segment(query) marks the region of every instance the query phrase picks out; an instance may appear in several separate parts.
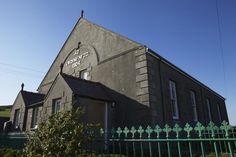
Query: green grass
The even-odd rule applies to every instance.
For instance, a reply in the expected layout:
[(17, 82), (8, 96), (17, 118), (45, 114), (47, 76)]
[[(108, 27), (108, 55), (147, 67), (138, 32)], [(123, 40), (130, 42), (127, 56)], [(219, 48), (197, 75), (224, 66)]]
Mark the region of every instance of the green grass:
[(0, 106), (0, 117), (10, 117), (10, 110), (11, 106)]

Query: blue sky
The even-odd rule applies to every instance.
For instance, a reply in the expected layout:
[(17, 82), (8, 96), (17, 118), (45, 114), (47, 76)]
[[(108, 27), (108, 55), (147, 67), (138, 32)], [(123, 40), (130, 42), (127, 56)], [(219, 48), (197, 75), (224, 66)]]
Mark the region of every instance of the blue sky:
[(20, 89), (20, 84), (24, 81), (26, 90), (35, 91), (63, 44), (70, 32), (80, 16), (81, 9), (85, 9), (85, 18), (93, 22), (136, 41), (146, 45), (157, 52), (164, 57), (220, 94), (226, 98), (227, 108), (231, 124), (236, 124), (236, 117), (234, 113), (236, 110), (236, 98), (235, 94), (236, 80), (235, 63), (236, 55), (236, 1), (232, 0), (218, 0), (220, 20), (220, 25), (222, 33), (223, 55), (225, 66), (225, 82), (224, 79), (223, 63), (220, 48), (216, 9), (216, 0), (145, 0), (133, 1), (121, 0), (117, 1), (107, 0), (94, 1), (84, 0), (22, 0), (9, 0), (7, 1), (1, 0), (0, 4), (0, 104), (5, 105), (12, 104), (16, 96)]

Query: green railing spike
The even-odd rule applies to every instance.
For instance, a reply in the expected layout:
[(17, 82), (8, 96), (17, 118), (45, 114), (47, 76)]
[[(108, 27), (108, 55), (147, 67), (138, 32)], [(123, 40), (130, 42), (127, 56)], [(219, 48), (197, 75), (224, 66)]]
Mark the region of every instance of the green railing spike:
[(118, 126), (116, 133), (117, 133), (119, 138), (121, 137), (122, 129), (119, 127)]
[(150, 138), (153, 131), (153, 129), (148, 125), (145, 131), (148, 135), (148, 138)]
[(201, 139), (202, 136), (202, 133), (205, 129), (205, 127), (199, 122), (198, 121), (194, 129), (197, 133), (198, 131), (198, 135)]
[(132, 126), (130, 131), (132, 135), (132, 138), (136, 137), (135, 136), (135, 134), (137, 131), (134, 126)]
[(190, 133), (193, 129), (187, 122), (184, 128), (184, 131), (188, 132), (187, 133), (187, 137), (189, 138), (190, 137)]
[(212, 136), (214, 139), (215, 135), (215, 131), (217, 130), (217, 128), (213, 122), (211, 120), (206, 128), (211, 134), (211, 138)]
[(142, 139), (142, 135), (144, 131), (144, 130), (141, 125), (140, 127), (139, 125), (138, 131), (140, 139), (141, 137)]
[(104, 132), (103, 128), (101, 128), (100, 131), (100, 135), (103, 136)]
[(115, 129), (116, 128), (112, 127), (111, 132), (111, 137), (114, 138), (115, 134)]
[(154, 129), (154, 131), (157, 135), (157, 138), (159, 138), (160, 134), (162, 131), (162, 130), (159, 125), (156, 125)]
[(130, 132), (128, 128), (126, 126), (123, 131), (123, 132), (125, 135), (126, 138), (129, 132)]
[(166, 124), (163, 129), (163, 132), (165, 132), (166, 136), (167, 139), (169, 136), (169, 132), (173, 131), (172, 130), (168, 124)]
[(173, 129), (172, 129), (176, 134), (176, 138), (179, 138), (179, 132), (183, 131), (182, 130), (182, 128), (177, 124), (176, 123)]
[(229, 137), (229, 131), (232, 127), (227, 123), (229, 122), (223, 121), (220, 127), (220, 129), (224, 131), (225, 132), (225, 136), (228, 137)]

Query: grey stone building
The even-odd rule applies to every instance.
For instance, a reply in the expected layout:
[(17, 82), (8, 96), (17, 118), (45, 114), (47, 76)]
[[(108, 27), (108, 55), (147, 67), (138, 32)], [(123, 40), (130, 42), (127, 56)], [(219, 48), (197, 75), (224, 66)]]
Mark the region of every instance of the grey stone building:
[(121, 126), (156, 124), (163, 125), (167, 123), (171, 125), (178, 123), (181, 125), (186, 122), (193, 123), (199, 121), (204, 124), (212, 121), (218, 124), (224, 120), (228, 121), (228, 118), (224, 98), (168, 61), (149, 48), (143, 45), (126, 38), (90, 22), (82, 17), (78, 21), (67, 39), (61, 49), (38, 88), (38, 93), (27, 92), (22, 88), (17, 97), (13, 105), (11, 116), (13, 129), (17, 129), (22, 131), (35, 129), (41, 120), (45, 120), (51, 115), (57, 112), (80, 106), (84, 107), (85, 111), (85, 120), (88, 122), (100, 123), (106, 128)]

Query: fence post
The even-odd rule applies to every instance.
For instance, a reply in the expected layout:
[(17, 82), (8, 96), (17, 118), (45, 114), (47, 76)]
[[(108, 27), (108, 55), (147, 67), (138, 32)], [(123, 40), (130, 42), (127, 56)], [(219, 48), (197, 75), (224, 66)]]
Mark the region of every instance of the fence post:
[(171, 157), (170, 145), (168, 140), (169, 138), (169, 131), (170, 133), (172, 129), (170, 128), (168, 124), (166, 124), (164, 128), (163, 129), (163, 130), (166, 134), (167, 143), (168, 157)]
[(120, 142), (121, 138), (121, 135), (122, 131), (120, 127), (118, 127), (116, 133), (118, 134), (119, 146), (119, 154), (121, 154), (121, 140)]
[[(229, 122), (223, 121), (221, 126), (220, 127), (221, 129), (225, 131), (225, 136), (227, 140), (229, 139), (229, 131), (232, 127), (227, 123)], [(228, 141), (229, 153), (230, 151), (230, 156), (233, 157), (233, 154), (231, 146), (230, 141)]]
[(115, 144), (114, 140), (115, 136), (115, 129), (116, 128), (112, 127), (111, 131), (112, 145), (112, 153), (115, 154)]
[[(140, 140), (141, 138), (142, 140), (142, 135), (144, 131), (142, 127), (143, 126), (139, 126), (138, 131)], [(143, 148), (142, 141), (140, 141), (141, 157), (143, 157)]]
[(152, 157), (152, 149), (150, 140), (152, 132), (153, 132), (153, 129), (149, 126), (148, 125), (145, 131), (148, 135), (148, 137), (149, 143), (148, 141), (149, 147), (149, 156)]
[[(133, 125), (131, 128), (131, 131), (130, 131), (132, 135), (132, 139), (134, 139), (135, 135), (135, 134), (137, 131)], [(133, 148), (133, 157), (136, 157), (135, 142), (133, 140), (132, 144)]]
[[(184, 128), (184, 131), (188, 132), (187, 133), (187, 138), (190, 139), (190, 133), (193, 129), (187, 122)], [(189, 142), (189, 147), (190, 153), (190, 157), (193, 157), (192, 150), (192, 145), (190, 140)]]
[(173, 129), (172, 129), (176, 134), (176, 139), (178, 140), (177, 143), (178, 149), (178, 153), (179, 157), (183, 156), (181, 154), (181, 149), (179, 139), (179, 132), (183, 131), (182, 130), (182, 128), (177, 124), (176, 123)]
[(202, 133), (205, 129), (205, 127), (199, 122), (198, 122), (195, 127), (194, 129), (197, 133), (198, 131), (198, 136), (201, 141), (200, 140), (201, 152), (202, 156), (205, 157), (205, 153), (203, 143), (204, 142), (200, 139), (202, 139)]
[(210, 133), (211, 135), (210, 136), (213, 140), (214, 149), (216, 156), (216, 157), (220, 157), (219, 156), (217, 148), (216, 141), (214, 140), (215, 138), (215, 131), (217, 128), (213, 122), (212, 121), (208, 124), (207, 129)]
[[(125, 135), (125, 139), (129, 138), (128, 137), (129, 130), (126, 126), (123, 131), (124, 135)], [(127, 141), (125, 141), (126, 151), (126, 155), (129, 156), (128, 153), (129, 155), (128, 151), (128, 148)]]
[[(154, 131), (157, 135), (156, 138), (159, 139), (160, 135), (160, 134), (162, 131), (162, 129), (158, 126), (160, 125), (156, 125), (154, 129)], [(158, 156), (161, 157), (161, 153), (160, 142), (156, 143), (158, 144)]]

